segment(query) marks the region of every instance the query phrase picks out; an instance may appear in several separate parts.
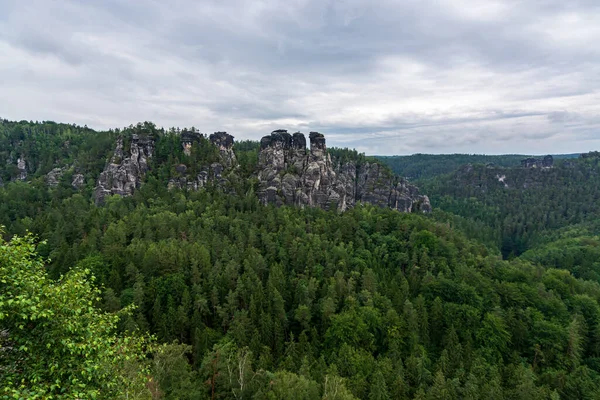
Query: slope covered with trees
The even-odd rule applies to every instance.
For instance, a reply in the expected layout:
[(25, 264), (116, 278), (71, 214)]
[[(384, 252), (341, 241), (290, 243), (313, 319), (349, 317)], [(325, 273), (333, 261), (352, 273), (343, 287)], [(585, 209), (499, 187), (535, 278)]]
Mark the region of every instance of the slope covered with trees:
[[(462, 217), (474, 223), (482, 223), (493, 230), (496, 243), (505, 257), (513, 257), (544, 241), (555, 230), (577, 224), (596, 221), (599, 210), (600, 201), (600, 157), (593, 156), (584, 158), (558, 161), (554, 167), (545, 169), (533, 168), (500, 168), (481, 165), (468, 165), (451, 174), (420, 181), (420, 185), (424, 192), (429, 194), (433, 206)], [(477, 231), (470, 234), (477, 236)]]
[(112, 149), (118, 131), (97, 132), (87, 127), (65, 124), (61, 124), (49, 121), (38, 123), (24, 121), (16, 122), (0, 119), (0, 182), (8, 182), (19, 174), (17, 159), (24, 159), (25, 170), (29, 178), (39, 178), (46, 174), (56, 167), (69, 167), (71, 176), (75, 171), (84, 171), (87, 178), (94, 181), (104, 166), (106, 158)]
[[(377, 156), (377, 158), (387, 164), (395, 173), (413, 180), (417, 180), (431, 178), (441, 175), (445, 175), (452, 171), (454, 171), (467, 164), (474, 164), (493, 165), (499, 167), (515, 167), (520, 165), (521, 160), (531, 156), (514, 154), (498, 155), (468, 154), (419, 154), (421, 153), (408, 156)], [(554, 156), (555, 159), (564, 159), (577, 158), (580, 154), (559, 154)]]
[[(116, 335), (119, 316), (101, 311), (93, 305), (99, 299), (100, 291), (93, 286), (93, 277), (90, 270), (77, 268), (70, 271), (58, 281), (49, 280), (43, 264), (35, 252), (35, 245), (32, 237), (20, 238), (15, 235), (9, 243), (0, 238), (0, 335), (0, 347), (2, 363), (0, 367), (0, 394), (2, 398), (29, 399), (53, 398), (57, 396), (65, 398), (147, 398), (145, 353), (149, 350), (147, 336)], [(126, 314), (131, 307), (124, 307), (120, 312)]]
[[(312, 208), (262, 206), (254, 194), (255, 181), (240, 179), (232, 193), (210, 186), (198, 191), (166, 189), (171, 168), (185, 157), (178, 146), (177, 131), (160, 132), (160, 148), (142, 187), (129, 197), (109, 196), (101, 208), (94, 204), (90, 187), (78, 191), (67, 184), (49, 188), (42, 180), (5, 182), (0, 190), (1, 224), (6, 225), (6, 237), (31, 231), (38, 239), (37, 251), (48, 274), (42, 292), (49, 291), (89, 270), (101, 291), (90, 318), (98, 321), (131, 306), (115, 325), (110, 337), (131, 336), (134, 331), (155, 335), (157, 346), (145, 349), (134, 372), (144, 371), (145, 392), (139, 396), (172, 399), (545, 399), (597, 398), (600, 391), (600, 284), (595, 260), (597, 239), (592, 225), (565, 226), (578, 219), (565, 220), (563, 230), (544, 230), (544, 245), (509, 260), (502, 259), (494, 225), (483, 217), (476, 219), (457, 206), (457, 215), (438, 210), (431, 215), (404, 214), (363, 204), (343, 213)], [(13, 289), (22, 272), (2, 269), (2, 293), (0, 308), (17, 297)], [(256, 145), (249, 141), (236, 150), (242, 169), (251, 170), (256, 161)], [(13, 332), (17, 315), (1, 308), (0, 331)], [(7, 396), (24, 371), (3, 368), (0, 373), (12, 381), (3, 387)], [(35, 276), (44, 276), (41, 263), (28, 249), (20, 266), (35, 260)], [(132, 369), (113, 367), (114, 379), (131, 379)], [(476, 189), (463, 189), (473, 198), (494, 211)], [(28, 378), (25, 390), (38, 390), (42, 384)], [(197, 154), (199, 162), (214, 156), (209, 150)], [(485, 221), (485, 236), (472, 228)], [(13, 265), (0, 255), (1, 268)], [(56, 397), (74, 398), (70, 389)], [(111, 398), (110, 392), (102, 391), (98, 398)], [(84, 282), (81, 287), (93, 293), (90, 285)], [(340, 156), (352, 156), (351, 151), (340, 151)], [(31, 329), (31, 338), (42, 334)], [(59, 353), (58, 361), (71, 355)]]

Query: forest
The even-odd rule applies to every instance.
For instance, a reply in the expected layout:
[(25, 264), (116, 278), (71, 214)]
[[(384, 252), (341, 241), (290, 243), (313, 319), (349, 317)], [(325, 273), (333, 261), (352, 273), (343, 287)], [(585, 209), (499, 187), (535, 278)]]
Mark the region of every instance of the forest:
[[(237, 141), (234, 148), (240, 166), (230, 191), (210, 185), (199, 190), (168, 189), (168, 182), (183, 161), (199, 166), (213, 162), (217, 154), (206, 140), (189, 156), (183, 154), (179, 140), (183, 130), (159, 128), (149, 123), (103, 132), (68, 124), (0, 121), (0, 341), (0, 398), (15, 399), (333, 399), (600, 399), (600, 265), (598, 156), (560, 160), (550, 169), (523, 169), (509, 156), (493, 165), (437, 160), (436, 172), (408, 173), (431, 200), (433, 213), (403, 213), (362, 203), (343, 213), (312, 208), (264, 206), (255, 195), (256, 181), (248, 178), (258, 159), (258, 142)], [(109, 196), (101, 207), (92, 200), (96, 180), (113, 151), (116, 137), (128, 138), (141, 132), (157, 137), (156, 154), (143, 184), (132, 196)], [(365, 155), (346, 149), (329, 149), (331, 157), (364, 160)], [(56, 167), (65, 170), (56, 186), (47, 185), (47, 174)], [(31, 160), (24, 180), (17, 179), (19, 157)], [(71, 184), (74, 174), (82, 174), (85, 183), (78, 187)]]
[[(419, 180), (447, 174), (458, 169), (467, 164), (482, 164), (490, 166), (507, 167), (515, 167), (520, 165), (521, 160), (532, 156), (528, 155), (511, 154), (497, 155), (469, 154), (423, 154), (419, 153), (408, 156), (378, 156), (376, 157), (390, 167), (395, 173), (413, 180)], [(553, 154), (554, 159), (567, 159), (578, 158), (580, 154)]]

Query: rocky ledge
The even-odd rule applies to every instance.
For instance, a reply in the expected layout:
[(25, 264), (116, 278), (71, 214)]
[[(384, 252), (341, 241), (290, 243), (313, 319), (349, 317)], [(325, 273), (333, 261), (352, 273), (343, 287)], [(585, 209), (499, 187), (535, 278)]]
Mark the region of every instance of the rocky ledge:
[(119, 136), (112, 158), (100, 175), (95, 190), (95, 200), (96, 204), (103, 204), (105, 196), (116, 194), (124, 196), (133, 194), (134, 190), (140, 186), (144, 176), (149, 168), (148, 164), (154, 153), (155, 142), (152, 138), (135, 134), (131, 135), (131, 141), (128, 152), (124, 151), (123, 138)]
[(262, 203), (266, 204), (306, 206), (320, 207), (326, 209), (335, 208), (342, 211), (352, 207), (358, 202), (368, 203), (384, 207), (388, 207), (404, 212), (420, 211), (425, 212), (432, 211), (428, 196), (420, 195), (417, 188), (401, 178), (392, 174), (387, 168), (376, 162), (342, 161), (334, 159), (327, 153), (325, 136), (317, 132), (309, 132), (310, 149), (306, 149), (306, 138), (301, 132), (290, 134), (285, 130), (277, 130), (261, 139), (258, 168), (259, 191), (258, 195)]
[[(264, 204), (305, 206), (344, 211), (361, 202), (394, 209), (404, 212), (430, 212), (431, 207), (428, 197), (419, 193), (418, 188), (392, 173), (388, 168), (377, 162), (366, 161), (361, 158), (346, 160), (333, 158), (327, 151), (325, 136), (317, 132), (310, 132), (308, 150), (305, 134), (298, 132), (291, 134), (281, 128), (262, 138), (260, 144), (258, 165), (254, 175), (258, 180), (258, 198)], [(118, 139), (113, 156), (99, 177), (95, 193), (96, 204), (102, 204), (105, 196), (115, 194), (124, 196), (130, 195), (140, 186), (149, 167), (149, 161), (153, 156), (155, 145), (154, 138), (132, 135), (129, 151), (124, 150), (123, 138)], [(208, 138), (218, 150), (218, 160), (207, 165), (196, 166), (181, 164), (174, 166), (175, 175), (169, 181), (169, 189), (199, 190), (211, 182), (213, 186), (223, 188), (227, 186), (229, 178), (239, 179), (237, 158), (234, 152), (234, 137), (225, 132), (214, 132)], [(184, 154), (190, 155), (194, 146), (206, 138), (195, 132), (183, 132), (180, 138)], [(200, 171), (191, 175), (190, 170)]]

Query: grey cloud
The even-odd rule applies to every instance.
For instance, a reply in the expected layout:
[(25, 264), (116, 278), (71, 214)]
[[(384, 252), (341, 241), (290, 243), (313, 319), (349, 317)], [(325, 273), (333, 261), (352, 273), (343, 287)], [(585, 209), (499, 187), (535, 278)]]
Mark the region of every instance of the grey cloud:
[(0, 0), (0, 81), (2, 117), (14, 119), (48, 119), (87, 124), (100, 129), (128, 125), (139, 120), (153, 120), (161, 126), (195, 126), (206, 132), (228, 128), (238, 139), (255, 138), (275, 128), (323, 131), (331, 144), (382, 154), (421, 152), (511, 152), (532, 153), (543, 150), (564, 152), (566, 147), (583, 151), (599, 145), (600, 81), (597, 71), (600, 53), (592, 44), (600, 40), (600, 5), (594, 0), (523, 2), (500, 0), (465, 4), (449, 0), (368, 1), (364, 0), (325, 1), (307, 0), (208, 1), (176, 0), (172, 2), (99, 0), (53, 2)]

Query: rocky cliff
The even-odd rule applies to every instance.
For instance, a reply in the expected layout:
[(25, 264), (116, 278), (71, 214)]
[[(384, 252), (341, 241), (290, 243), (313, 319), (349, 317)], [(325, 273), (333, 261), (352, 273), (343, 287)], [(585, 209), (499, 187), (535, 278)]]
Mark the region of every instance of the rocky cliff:
[[(57, 167), (53, 169), (45, 175), (46, 184), (51, 187), (57, 187), (63, 177), (64, 173), (68, 171), (73, 166), (69, 167)], [(73, 173), (72, 178), (71, 185), (73, 189), (78, 190), (82, 188), (85, 184), (85, 178), (83, 174), (79, 173)]]
[[(208, 137), (210, 143), (218, 149), (218, 154), (215, 161), (206, 164), (197, 166), (199, 170), (198, 174), (190, 175), (188, 166), (184, 164), (177, 165), (175, 169), (177, 176), (170, 179), (168, 185), (170, 189), (177, 188), (191, 190), (198, 190), (204, 187), (210, 182), (222, 188), (228, 183), (223, 174), (233, 169), (237, 166), (237, 160), (233, 149), (234, 137), (226, 132), (216, 132)], [(191, 156), (193, 146), (198, 146), (205, 137), (199, 133), (194, 133), (184, 132), (181, 136), (181, 142), (185, 156)]]
[(306, 140), (303, 134), (298, 132), (292, 135), (284, 130), (278, 130), (261, 139), (258, 168), (259, 189), (258, 196), (264, 204), (272, 203), (278, 205), (286, 204), (300, 206), (314, 206), (328, 209), (332, 207), (342, 211), (352, 207), (358, 202), (368, 203), (384, 207), (390, 207), (404, 212), (419, 211), (427, 212), (432, 209), (427, 197), (419, 194), (418, 189), (399, 177), (393, 175), (388, 169), (377, 163), (354, 160), (346, 161), (332, 160), (326, 149), (325, 137), (316, 131), (309, 134), (310, 148), (306, 150)]
[(548, 155), (542, 158), (535, 158), (531, 157), (521, 160), (521, 166), (524, 168), (552, 168), (554, 161), (552, 155)]
[(128, 149), (124, 149), (124, 144), (123, 137), (119, 137), (113, 155), (98, 179), (94, 197), (96, 204), (103, 204), (105, 196), (115, 194), (124, 196), (133, 194), (134, 190), (139, 187), (145, 175), (149, 168), (148, 164), (154, 153), (155, 142), (153, 138), (136, 134), (132, 134)]
[[(378, 163), (356, 159), (344, 160), (333, 158), (327, 151), (325, 136), (317, 132), (310, 132), (308, 150), (306, 137), (300, 132), (291, 134), (284, 130), (277, 130), (261, 139), (257, 168), (254, 175), (258, 180), (258, 197), (263, 204), (306, 206), (344, 211), (360, 202), (391, 208), (404, 212), (429, 212), (431, 207), (428, 197), (420, 194), (417, 188), (394, 174), (386, 167)], [(172, 175), (168, 183), (170, 189), (198, 190), (210, 183), (217, 187), (226, 188), (232, 176), (239, 178), (237, 157), (234, 152), (234, 137), (225, 132), (216, 132), (207, 138), (199, 133), (185, 131), (180, 136), (184, 163), (173, 166)], [(133, 135), (128, 151), (124, 149), (123, 137), (118, 140), (113, 156), (98, 180), (95, 195), (95, 202), (100, 205), (109, 194), (130, 195), (139, 187), (149, 167), (148, 162), (153, 156), (155, 141), (149, 138)], [(200, 165), (189, 164), (200, 150), (194, 151), (194, 146), (201, 147), (210, 143), (213, 154), (210, 162)]]
[(27, 164), (24, 156), (22, 155), (18, 158), (17, 162), (18, 174), (17, 179), (22, 181), (26, 180), (27, 176)]

